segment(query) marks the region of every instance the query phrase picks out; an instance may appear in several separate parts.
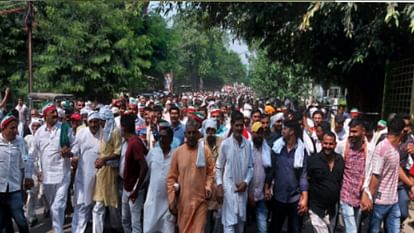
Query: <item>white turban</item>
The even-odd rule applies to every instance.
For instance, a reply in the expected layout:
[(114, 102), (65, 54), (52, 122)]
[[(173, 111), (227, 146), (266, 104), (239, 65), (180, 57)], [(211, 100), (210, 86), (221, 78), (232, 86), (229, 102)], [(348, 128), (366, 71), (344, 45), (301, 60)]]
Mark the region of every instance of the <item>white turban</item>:
[(212, 118), (210, 118), (205, 121), (204, 130), (205, 135), (207, 135), (207, 131), (209, 128), (213, 128), (213, 129), (217, 130), (217, 123), (216, 119)]
[(43, 120), (40, 118), (35, 118), (37, 117), (33, 118), (32, 118), (30, 123), (29, 125), (29, 129), (32, 135), (33, 135), (32, 126), (34, 124), (38, 124), (42, 125), (43, 124)]
[(87, 119), (88, 121), (96, 119), (101, 119), (100, 116), (99, 112), (95, 111), (92, 111), (88, 113), (88, 117)]
[(283, 112), (280, 112), (276, 114), (270, 118), (270, 128), (272, 128), (276, 121), (284, 120), (284, 116)]

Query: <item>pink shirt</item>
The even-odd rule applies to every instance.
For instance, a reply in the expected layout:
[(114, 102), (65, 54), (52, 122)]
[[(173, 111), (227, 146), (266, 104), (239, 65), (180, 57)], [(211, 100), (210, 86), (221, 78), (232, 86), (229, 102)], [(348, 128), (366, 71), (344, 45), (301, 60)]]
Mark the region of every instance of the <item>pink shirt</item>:
[(397, 191), (399, 175), (399, 153), (396, 147), (391, 144), (388, 139), (385, 139), (377, 145), (374, 152), (372, 162), (372, 175), (379, 175), (379, 186), (376, 195), (374, 195), (375, 200), (375, 204), (388, 205), (394, 204), (398, 202), (398, 196)]

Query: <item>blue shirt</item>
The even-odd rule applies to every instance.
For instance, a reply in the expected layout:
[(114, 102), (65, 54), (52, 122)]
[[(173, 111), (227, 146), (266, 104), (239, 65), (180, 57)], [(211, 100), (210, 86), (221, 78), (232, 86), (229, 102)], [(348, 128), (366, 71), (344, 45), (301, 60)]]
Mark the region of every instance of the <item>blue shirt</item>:
[(308, 191), (307, 168), (307, 160), (308, 156), (306, 150), (304, 155), (303, 168), (293, 168), (294, 160), (295, 148), (288, 152), (286, 146), (284, 146), (279, 155), (272, 151), (272, 168), (267, 169), (266, 182), (267, 184), (271, 184), (274, 180), (273, 191), (273, 198), (278, 201), (284, 203), (293, 203), (298, 201), (300, 196), (301, 192)]
[(178, 139), (180, 144), (180, 145), (184, 143), (184, 139), (185, 127), (183, 124), (179, 123), (176, 127), (170, 127), (172, 128), (174, 133), (174, 137)]

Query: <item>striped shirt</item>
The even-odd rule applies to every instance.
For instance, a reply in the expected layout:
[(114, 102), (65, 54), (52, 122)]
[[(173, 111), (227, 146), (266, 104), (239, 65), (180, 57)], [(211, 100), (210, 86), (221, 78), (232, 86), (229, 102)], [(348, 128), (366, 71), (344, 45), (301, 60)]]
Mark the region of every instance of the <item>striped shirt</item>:
[(375, 204), (387, 205), (391, 205), (398, 202), (398, 196), (397, 192), (399, 173), (399, 153), (396, 147), (391, 144), (388, 139), (383, 139), (376, 147), (374, 152), (372, 161), (373, 163), (372, 174), (379, 176), (379, 186), (377, 192), (375, 196)]

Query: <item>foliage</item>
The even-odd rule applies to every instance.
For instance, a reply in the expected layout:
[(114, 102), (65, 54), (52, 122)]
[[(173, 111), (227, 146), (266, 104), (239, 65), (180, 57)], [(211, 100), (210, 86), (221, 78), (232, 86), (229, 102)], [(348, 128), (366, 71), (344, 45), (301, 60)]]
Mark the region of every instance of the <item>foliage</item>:
[(198, 88), (200, 84), (200, 80), (203, 80), (204, 88), (211, 89), (215, 89), (220, 88), (223, 84), (237, 82), (235, 81), (245, 80), (246, 76), (246, 68), (242, 63), (237, 53), (228, 49), (229, 43), (228, 35), (218, 28), (204, 29), (200, 23), (194, 18), (190, 18), (184, 17), (180, 14), (174, 18), (173, 30), (177, 38), (175, 50), (178, 66), (174, 76), (177, 85), (190, 84), (194, 88)]
[(266, 51), (258, 50), (255, 57), (251, 60), (250, 64), (249, 79), (250, 83), (258, 95), (264, 97), (276, 97), (283, 100), (288, 97), (292, 99), (298, 99), (306, 97), (307, 93), (309, 93), (310, 85), (310, 80), (306, 76), (306, 72), (302, 65), (294, 64), (290, 66), (283, 65), (282, 63), (269, 61), (267, 57)]
[(380, 109), (385, 68), (387, 61), (410, 57), (414, 51), (414, 38), (412, 34), (414, 30), (414, 9), (412, 4), (398, 3), (344, 3), (324, 2), (302, 3), (187, 3), (202, 21), (206, 27), (220, 26), (232, 32), (250, 44), (259, 42), (261, 48), (268, 50), (268, 56), (271, 61), (278, 61), (285, 65), (296, 64), (302, 64), (309, 73), (309, 77), (324, 84), (335, 83), (348, 87), (349, 91), (348, 102), (357, 107), (371, 111)]

